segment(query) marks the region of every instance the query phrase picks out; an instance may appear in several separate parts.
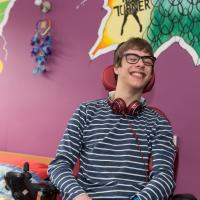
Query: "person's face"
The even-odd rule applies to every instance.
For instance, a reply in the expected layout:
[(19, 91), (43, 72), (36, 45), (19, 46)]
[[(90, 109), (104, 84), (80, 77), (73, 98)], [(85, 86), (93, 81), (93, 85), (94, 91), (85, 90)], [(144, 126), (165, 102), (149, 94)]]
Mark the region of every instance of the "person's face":
[[(134, 89), (138, 89), (142, 91), (149, 81), (151, 79), (154, 61), (150, 54), (144, 51), (139, 50), (135, 49), (130, 49), (125, 52), (124, 52), (121, 63), (121, 66), (117, 67), (114, 67), (115, 74), (119, 75), (117, 81), (121, 84), (125, 86), (128, 86)], [(139, 58), (142, 57), (144, 58)]]

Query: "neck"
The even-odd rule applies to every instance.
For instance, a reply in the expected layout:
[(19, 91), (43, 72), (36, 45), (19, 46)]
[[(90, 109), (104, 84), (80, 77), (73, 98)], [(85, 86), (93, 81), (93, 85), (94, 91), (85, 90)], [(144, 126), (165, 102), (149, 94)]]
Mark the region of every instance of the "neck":
[(113, 96), (113, 100), (117, 98), (121, 98), (125, 101), (126, 105), (128, 105), (132, 102), (138, 100), (136, 101), (140, 101), (142, 95), (142, 91), (140, 90), (135, 89), (131, 88), (131, 89), (126, 88), (122, 88), (118, 86), (117, 85), (116, 90)]

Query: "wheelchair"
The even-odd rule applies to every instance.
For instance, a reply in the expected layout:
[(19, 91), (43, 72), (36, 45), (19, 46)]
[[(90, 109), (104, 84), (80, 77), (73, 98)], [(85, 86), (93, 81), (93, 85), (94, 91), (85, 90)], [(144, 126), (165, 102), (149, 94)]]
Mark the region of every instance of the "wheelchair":
[[(6, 187), (12, 191), (12, 194), (15, 200), (37, 200), (38, 193), (41, 193), (41, 200), (55, 200), (57, 199), (58, 193), (57, 189), (54, 187), (50, 181), (44, 181), (40, 183), (32, 183), (31, 180), (31, 175), (29, 171), (28, 163), (24, 163), (24, 170), (22, 173), (16, 172), (9, 172), (5, 175)], [(113, 65), (109, 65), (111, 66), (106, 67), (102, 74), (102, 82), (104, 86), (107, 91), (111, 91), (115, 89), (116, 83), (116, 78), (115, 80)], [(171, 196), (169, 200), (197, 200), (197, 198), (192, 194), (178, 194)], [(154, 84), (155, 79), (152, 79), (152, 81), (145, 90), (144, 92), (147, 92), (151, 90)], [(79, 167), (80, 163), (78, 162), (73, 171), (74, 176), (78, 175)], [(160, 110), (158, 108), (152, 107), (154, 109), (162, 115), (169, 121), (166, 115)], [(175, 162), (178, 162), (178, 147), (177, 150), (177, 154)], [(177, 170), (177, 163), (175, 163), (175, 173)]]

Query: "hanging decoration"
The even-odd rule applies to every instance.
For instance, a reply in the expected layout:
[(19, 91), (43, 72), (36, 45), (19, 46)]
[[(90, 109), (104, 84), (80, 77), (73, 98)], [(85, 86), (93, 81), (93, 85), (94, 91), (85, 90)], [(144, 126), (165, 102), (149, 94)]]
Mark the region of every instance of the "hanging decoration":
[(37, 65), (33, 70), (33, 74), (40, 74), (40, 75), (47, 71), (46, 66), (47, 60), (49, 56), (52, 52), (52, 46), (51, 27), (51, 19), (45, 15), (51, 10), (51, 5), (49, 1), (35, 0), (35, 2), (34, 2), (36, 6), (39, 6), (42, 13), (42, 17), (38, 21), (36, 24), (36, 28), (35, 33), (31, 41), (32, 50), (31, 55), (34, 56), (36, 61)]

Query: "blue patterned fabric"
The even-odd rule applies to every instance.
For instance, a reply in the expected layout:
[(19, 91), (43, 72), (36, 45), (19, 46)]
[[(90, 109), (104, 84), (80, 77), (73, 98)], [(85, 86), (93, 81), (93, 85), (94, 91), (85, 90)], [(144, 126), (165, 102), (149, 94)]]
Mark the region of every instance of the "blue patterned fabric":
[[(23, 169), (18, 167), (14, 165), (6, 164), (0, 164), (0, 200), (14, 200), (14, 199), (11, 194), (11, 191), (6, 190), (5, 187), (5, 183), (4, 176), (7, 172), (11, 171), (18, 172), (23, 172)], [(39, 177), (34, 173), (30, 171), (30, 172), (32, 175), (32, 182), (36, 183), (41, 181), (41, 178)]]

